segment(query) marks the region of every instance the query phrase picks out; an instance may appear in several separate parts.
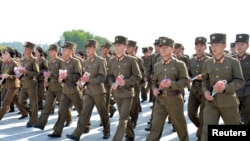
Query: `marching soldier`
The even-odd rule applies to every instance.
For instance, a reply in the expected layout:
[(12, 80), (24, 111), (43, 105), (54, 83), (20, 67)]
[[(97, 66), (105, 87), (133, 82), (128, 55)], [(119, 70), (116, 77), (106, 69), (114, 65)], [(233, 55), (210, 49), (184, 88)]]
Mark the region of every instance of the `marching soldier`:
[(161, 37), (159, 45), (160, 45), (160, 52), (162, 57), (161, 61), (155, 64), (154, 69), (154, 74), (152, 79), (153, 89), (154, 94), (156, 98), (155, 103), (153, 109), (152, 128), (150, 133), (147, 138), (147, 141), (151, 141), (160, 140), (162, 132), (167, 116), (170, 116), (177, 132), (180, 141), (188, 141), (189, 139), (187, 128), (187, 125), (184, 114), (184, 103), (183, 98), (181, 94), (181, 90), (188, 85), (188, 74), (186, 66), (183, 62), (178, 60), (173, 57), (173, 52), (174, 42), (172, 39), (165, 37)]
[(37, 80), (38, 88), (37, 87), (38, 101), (38, 110), (42, 110), (43, 106), (43, 99), (45, 99), (44, 90), (45, 90), (44, 83), (44, 79), (43, 72), (48, 70), (48, 65), (47, 60), (43, 57), (44, 51), (41, 47), (37, 46), (36, 49), (36, 50), (35, 54), (39, 63), (39, 70), (40, 68)]
[[(140, 99), (139, 95), (140, 97), (140, 90), (142, 86), (141, 84), (142, 78), (140, 81), (134, 84), (134, 89), (135, 97), (133, 99), (131, 110), (130, 117), (131, 115), (131, 121), (133, 125), (133, 129), (134, 128), (136, 127), (139, 114), (140, 110), (141, 111)], [(126, 53), (131, 56), (135, 57), (140, 70), (141, 75), (142, 73), (142, 77), (144, 80), (145, 75), (144, 71), (144, 67), (142, 59), (136, 56), (136, 44), (138, 43), (132, 40), (128, 40), (127, 48)]]
[(113, 141), (121, 141), (123, 138), (126, 131), (126, 140), (129, 141), (133, 141), (135, 137), (131, 121), (129, 116), (131, 109), (133, 98), (135, 95), (134, 90), (134, 86), (142, 77), (135, 57), (129, 56), (125, 54), (125, 52), (127, 44), (127, 38), (123, 36), (117, 36), (116, 35), (114, 44), (115, 44), (116, 57), (111, 59), (110, 64), (108, 68), (108, 79), (110, 84), (113, 91), (113, 93), (112, 93), (115, 98), (117, 104), (120, 117), (119, 119), (119, 123), (117, 127), (116, 132), (113, 138)]
[[(206, 45), (207, 39), (204, 37), (199, 37), (195, 38), (195, 44), (196, 56), (190, 59), (189, 62), (189, 74), (191, 78), (193, 78), (190, 92), (188, 102), (188, 115), (190, 119), (198, 129), (197, 130), (196, 135), (198, 138), (199, 141), (201, 138), (202, 129), (203, 125), (203, 111), (205, 104), (205, 99), (204, 95), (202, 91), (201, 85), (202, 81), (201, 73), (203, 64), (209, 57), (205, 55)], [(196, 79), (194, 78), (197, 77)], [(197, 115), (198, 112), (198, 117)], [(199, 112), (198, 110), (199, 108)]]
[[(111, 87), (109, 83), (108, 84), (108, 80), (107, 77), (105, 82), (106, 94), (106, 106), (108, 111), (109, 111), (111, 119), (116, 111), (116, 108), (114, 107), (115, 101), (114, 99), (110, 97), (111, 93)], [(107, 42), (106, 42), (102, 45), (101, 46), (101, 56), (106, 60), (107, 64), (108, 67), (109, 62), (110, 64), (111, 56), (109, 54), (111, 46), (111, 44)]]
[[(20, 76), (22, 86), (20, 94), (20, 102), (24, 107), (23, 102), (26, 101), (29, 97), (30, 106), (25, 108), (28, 110), (29, 108), (31, 112), (30, 118), (26, 126), (28, 128), (32, 127), (37, 121), (38, 117), (38, 97), (36, 94), (37, 81), (37, 77), (39, 73), (39, 65), (38, 61), (32, 54), (35, 44), (30, 42), (26, 42), (24, 46), (25, 47), (24, 54), (24, 58), (22, 61), (22, 66), (23, 68), (18, 71), (23, 74), (21, 77)], [(23, 117), (22, 115), (21, 119)]]
[(15, 54), (14, 49), (10, 47), (7, 47), (5, 51), (3, 53), (3, 58), (4, 62), (1, 67), (2, 77), (0, 81), (0, 85), (5, 85), (5, 92), (3, 96), (2, 94), (2, 106), (0, 109), (0, 122), (3, 117), (4, 117), (5, 113), (8, 113), (10, 110), (10, 105), (12, 101), (16, 105), (23, 116), (27, 116), (26, 110), (24, 108), (19, 102), (19, 98), (18, 93), (20, 86), (20, 80), (16, 78), (14, 71), (14, 68), (20, 66), (20, 64), (14, 60)]
[(58, 119), (53, 128), (54, 129), (53, 133), (48, 135), (49, 137), (53, 138), (57, 138), (61, 137), (62, 131), (64, 126), (64, 122), (66, 121), (68, 114), (68, 112), (71, 107), (72, 103), (76, 109), (79, 114), (81, 113), (83, 100), (82, 92), (76, 83), (80, 78), (82, 75), (82, 69), (80, 66), (80, 61), (72, 57), (73, 49), (76, 44), (72, 42), (68, 41), (66, 41), (64, 45), (63, 47), (62, 45), (63, 50), (62, 57), (63, 55), (64, 62), (63, 64), (65, 68), (61, 74), (59, 69), (59, 77), (58, 79), (59, 83), (63, 83), (62, 96), (61, 94), (59, 109), (59, 114)]
[(49, 87), (48, 88), (48, 89), (45, 101), (44, 107), (39, 117), (37, 123), (33, 126), (36, 128), (43, 130), (48, 120), (49, 116), (55, 105), (57, 98), (59, 101), (62, 93), (62, 84), (58, 82), (59, 72), (60, 68), (61, 70), (65, 68), (63, 65), (63, 60), (58, 57), (59, 48), (58, 45), (54, 44), (51, 44), (49, 47), (49, 54), (51, 59), (48, 63), (48, 75), (45, 79), (44, 77), (44, 85)]
[(202, 89), (206, 99), (203, 115), (204, 118), (201, 141), (208, 141), (208, 125), (214, 125), (218, 124), (220, 116), (223, 120), (225, 125), (239, 125), (240, 121), (240, 117), (238, 108), (239, 102), (235, 91), (241, 88), (244, 84), (244, 80), (241, 69), (239, 61), (231, 57), (223, 54), (226, 47), (226, 34), (219, 33), (215, 33), (210, 35), (210, 39), (211, 49), (213, 54), (213, 58), (208, 59), (203, 65), (202, 72)]
[[(147, 100), (147, 96), (148, 90), (150, 93), (152, 89), (150, 88), (151, 84), (150, 85), (148, 84), (152, 82), (151, 81), (147, 81), (150, 79), (146, 76), (145, 75), (143, 86), (142, 84), (141, 91), (141, 97), (142, 101), (141, 101), (142, 103)], [(143, 56), (142, 57), (144, 64), (144, 70), (147, 70), (149, 66), (150, 54), (149, 49), (148, 47), (144, 47), (143, 49), (142, 47), (142, 53), (145, 55)]]
[(67, 134), (66, 136), (71, 139), (74, 140), (79, 140), (87, 125), (90, 120), (93, 109), (95, 105), (100, 115), (102, 123), (104, 128), (103, 133), (103, 139), (108, 139), (110, 136), (110, 128), (109, 115), (106, 106), (106, 91), (104, 85), (105, 79), (106, 81), (107, 71), (106, 61), (102, 58), (96, 55), (96, 51), (98, 46), (98, 44), (96, 40), (91, 39), (89, 40), (88, 40), (86, 45), (87, 49), (87, 54), (88, 58), (85, 63), (84, 66), (84, 70), (86, 74), (87, 71), (90, 75), (83, 76), (82, 81), (86, 83), (86, 92), (85, 96), (82, 110), (80, 116), (78, 120), (77, 126), (73, 133), (69, 135)]
[(236, 57), (240, 62), (243, 74), (245, 80), (245, 84), (243, 87), (236, 91), (239, 99), (240, 105), (239, 103), (239, 108), (242, 121), (245, 125), (250, 125), (250, 75), (249, 71), (250, 67), (249, 65), (250, 61), (250, 55), (247, 53), (246, 52), (249, 46), (249, 34), (237, 34), (236, 37), (236, 47), (238, 54)]

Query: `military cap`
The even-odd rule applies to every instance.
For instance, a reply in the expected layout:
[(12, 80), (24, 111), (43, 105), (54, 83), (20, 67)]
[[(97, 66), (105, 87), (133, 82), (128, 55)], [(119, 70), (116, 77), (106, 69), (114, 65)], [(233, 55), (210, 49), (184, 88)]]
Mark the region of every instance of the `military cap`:
[(234, 42), (244, 42), (249, 43), (249, 34), (237, 34), (236, 37), (236, 41)]
[(101, 49), (102, 47), (110, 49), (112, 45), (110, 43), (106, 42), (105, 43), (101, 45)]
[(32, 49), (34, 49), (35, 45), (34, 43), (27, 41), (26, 43), (25, 41), (24, 47)]
[(153, 47), (150, 46), (149, 49), (151, 51), (153, 51)]
[(39, 53), (43, 54), (44, 51), (43, 50), (40, 46), (37, 46), (36, 49)]
[(49, 47), (49, 52), (50, 50), (59, 51), (59, 46), (56, 44), (50, 44)]
[(87, 42), (85, 46), (86, 47), (93, 47), (97, 48), (98, 44), (98, 42), (94, 39), (91, 39), (87, 40)]
[(167, 37), (159, 37), (159, 46), (161, 47), (163, 45), (169, 46), (173, 48), (174, 46), (174, 40), (171, 39)]
[(204, 37), (196, 37), (195, 40), (195, 45), (199, 43), (206, 45), (207, 41), (208, 40)]
[(183, 45), (179, 43), (175, 43), (174, 47), (175, 49), (180, 48), (181, 49)]
[(11, 54), (16, 54), (14, 49), (10, 47), (6, 47), (6, 51), (10, 53)]
[(145, 53), (149, 51), (149, 48), (148, 47), (144, 47), (143, 49), (142, 47), (142, 53)]
[(226, 43), (226, 34), (220, 33), (213, 33), (215, 34), (211, 34), (210, 37), (210, 42), (207, 44), (218, 43)]
[(235, 44), (236, 45), (233, 41), (231, 44), (230, 42), (230, 48), (235, 48)]
[(160, 41), (159, 43), (159, 39), (156, 39), (153, 45), (159, 45)]
[(60, 48), (67, 48), (72, 50), (72, 49), (76, 48), (76, 44), (74, 42), (66, 41), (65, 41), (64, 45)]
[(137, 42), (136, 42), (132, 40), (128, 40), (128, 42), (127, 46), (134, 47), (136, 47)]
[(127, 45), (127, 41), (128, 42), (126, 37), (122, 36), (116, 36), (115, 38), (115, 42), (112, 44), (117, 44), (115, 43), (120, 44)]

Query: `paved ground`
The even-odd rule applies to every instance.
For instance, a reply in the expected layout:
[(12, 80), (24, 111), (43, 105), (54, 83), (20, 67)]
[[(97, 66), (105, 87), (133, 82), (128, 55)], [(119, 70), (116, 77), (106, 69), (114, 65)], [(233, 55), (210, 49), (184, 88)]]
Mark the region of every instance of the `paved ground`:
[[(77, 116), (77, 112), (74, 110), (72, 114), (74, 119), (72, 125), (69, 127), (64, 128), (63, 133), (61, 138), (57, 139), (52, 139), (47, 136), (50, 133), (52, 133), (52, 129), (57, 119), (57, 113), (58, 107), (57, 107), (54, 115), (51, 115), (47, 124), (44, 130), (42, 131), (38, 129), (34, 128), (26, 128), (26, 123), (28, 120), (28, 118), (21, 120), (16, 119), (21, 115), (17, 115), (17, 109), (15, 112), (6, 114), (4, 118), (0, 122), (0, 141), (28, 141), (26, 140), (33, 141), (43, 141), (47, 140), (51, 141), (68, 140), (64, 135), (69, 134), (75, 129), (77, 122), (78, 117)], [(147, 124), (150, 118), (151, 110), (152, 103), (144, 102), (142, 105), (142, 111), (139, 116), (138, 124), (135, 130), (136, 137), (135, 141), (145, 141), (148, 134), (144, 129), (149, 126)], [(92, 126), (90, 132), (81, 136), (81, 140), (90, 141), (98, 141), (103, 140), (102, 137), (103, 136), (102, 131), (102, 127), (99, 126), (100, 122), (100, 119), (96, 109), (94, 108), (91, 119)], [(166, 122), (163, 132), (162, 137), (160, 141), (178, 141), (177, 133), (172, 131), (172, 125)], [(185, 104), (185, 114), (188, 125), (188, 129), (190, 141), (197, 141), (195, 134), (197, 128), (192, 124), (187, 116), (187, 101)], [(105, 140), (107, 141), (111, 141), (114, 134), (116, 130), (118, 124), (118, 120), (119, 116), (117, 111), (112, 119), (111, 117), (111, 135), (110, 139)], [(188, 94), (186, 94), (185, 99), (188, 100)]]

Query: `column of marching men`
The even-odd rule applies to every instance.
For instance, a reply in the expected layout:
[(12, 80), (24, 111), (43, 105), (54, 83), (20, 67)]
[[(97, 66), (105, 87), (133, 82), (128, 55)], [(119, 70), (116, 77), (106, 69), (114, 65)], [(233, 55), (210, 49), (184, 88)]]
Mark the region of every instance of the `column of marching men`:
[[(48, 49), (50, 60), (46, 60), (45, 50), (31, 42), (25, 42), (23, 56), (15, 49), (8, 47), (2, 51), (0, 63), (1, 67), (1, 98), (0, 121), (6, 113), (14, 111), (14, 104), (21, 113), (20, 120), (29, 117), (26, 128), (32, 127), (44, 130), (50, 115), (54, 113), (55, 105), (59, 104), (58, 118), (53, 128), (53, 132), (47, 136), (51, 138), (61, 138), (64, 126), (70, 126), (72, 122), (71, 111), (75, 109), (78, 114), (77, 126), (71, 134), (66, 134), (67, 139), (80, 140), (81, 134), (90, 132), (91, 124), (90, 119), (95, 105), (100, 116), (100, 126), (103, 126), (103, 139), (110, 139), (110, 120), (116, 111), (114, 104), (117, 104), (119, 115), (119, 122), (112, 141), (120, 141), (124, 139), (128, 141), (133, 141), (136, 137), (134, 132), (141, 109), (141, 103), (148, 100), (153, 103), (148, 127), (145, 131), (150, 131), (147, 137), (147, 141), (160, 141), (167, 117), (168, 123), (172, 124), (173, 132), (177, 132), (180, 141), (189, 141), (187, 123), (184, 115), (185, 91), (186, 87), (189, 93), (187, 104), (188, 108), (188, 117), (197, 128), (197, 140), (207, 141), (207, 125), (218, 124), (221, 117), (225, 125), (250, 124), (250, 75), (249, 71), (250, 57), (247, 51), (249, 44), (249, 34), (237, 34), (235, 41), (230, 44), (231, 54), (226, 53), (226, 34), (220, 33), (214, 33), (209, 36), (210, 42), (204, 37), (198, 37), (194, 39), (194, 49), (196, 53), (190, 57), (184, 54), (184, 46), (168, 37), (160, 37), (154, 41), (154, 47), (143, 47), (141, 52), (145, 55), (141, 58), (136, 55), (138, 51), (137, 42), (122, 36), (116, 36), (113, 43), (115, 47), (114, 57), (110, 53), (111, 44), (106, 42), (101, 45), (101, 56), (97, 56), (98, 42), (93, 39), (89, 39), (86, 44), (86, 58), (82, 51), (76, 52), (77, 44), (68, 40), (61, 48), (56, 44), (51, 44)], [(208, 43), (210, 53), (205, 53)], [(41, 110), (40, 116), (37, 111)]]

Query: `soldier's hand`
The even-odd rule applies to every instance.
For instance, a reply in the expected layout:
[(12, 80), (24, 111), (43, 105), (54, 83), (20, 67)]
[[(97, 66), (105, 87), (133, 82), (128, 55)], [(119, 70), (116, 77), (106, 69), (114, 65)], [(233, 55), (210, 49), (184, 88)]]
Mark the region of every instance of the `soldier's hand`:
[(207, 90), (204, 94), (205, 98), (209, 101), (210, 101), (214, 100), (214, 97), (210, 95), (212, 94), (208, 91)]
[(125, 80), (123, 79), (119, 80), (118, 81), (119, 85), (121, 86), (125, 86)]
[(112, 87), (113, 90), (116, 90), (118, 87), (114, 82), (111, 87)]
[(159, 92), (159, 90), (155, 88), (153, 91), (153, 95), (156, 96), (158, 96)]
[(202, 75), (200, 73), (197, 77), (197, 80), (202, 80)]
[(2, 78), (9, 78), (9, 75), (7, 74), (2, 74)]
[(161, 81), (160, 86), (164, 88), (165, 86), (165, 88), (169, 88), (171, 85), (171, 80), (170, 79), (167, 81), (163, 81), (165, 80)]
[(25, 73), (29, 72), (25, 69), (20, 69), (19, 72), (23, 74), (27, 74)]

